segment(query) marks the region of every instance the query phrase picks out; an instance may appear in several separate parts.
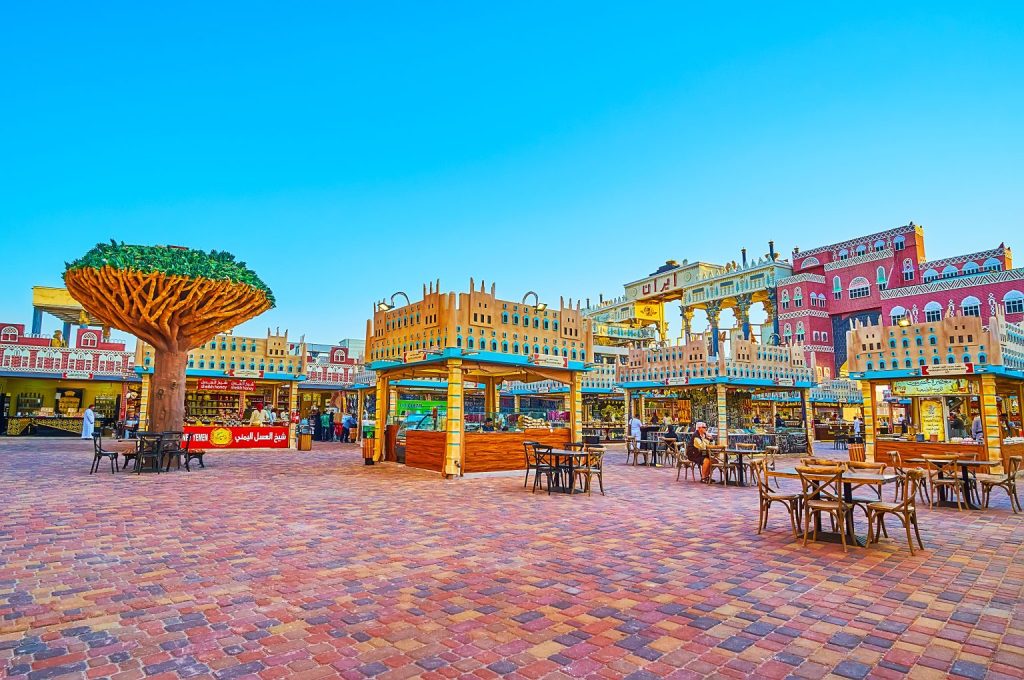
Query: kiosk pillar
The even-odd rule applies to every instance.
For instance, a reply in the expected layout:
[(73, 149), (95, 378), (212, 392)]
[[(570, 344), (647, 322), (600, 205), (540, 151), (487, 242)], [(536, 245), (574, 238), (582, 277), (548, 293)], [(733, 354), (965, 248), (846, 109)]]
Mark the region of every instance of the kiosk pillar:
[(442, 472), (446, 477), (460, 476), (462, 468), (463, 414), (463, 372), (461, 359), (449, 359), (447, 363), (447, 415), (445, 451)]
[(726, 386), (722, 384), (716, 385), (717, 408), (718, 421), (717, 426), (717, 444), (720, 446), (728, 446), (728, 440), (727, 403), (727, 390)]
[(389, 390), (387, 389), (388, 383), (388, 377), (385, 375), (378, 377), (376, 384), (376, 401), (375, 420), (374, 443), (374, 460), (377, 461), (383, 459), (386, 434), (386, 429), (387, 415), (389, 407), (388, 402)]
[(875, 462), (875, 417), (874, 390), (867, 380), (860, 382), (863, 400), (863, 433), (865, 452), (865, 460)]
[(995, 376), (985, 373), (981, 378), (980, 383), (981, 391), (980, 398), (983, 433), (985, 440), (987, 460), (1002, 461), (1001, 444), (1001, 434), (998, 416), (998, 409), (996, 401), (996, 393)]
[(364, 390), (360, 389), (356, 391), (357, 397), (357, 406), (355, 416), (357, 423), (355, 436), (354, 438), (356, 442), (361, 442), (363, 431), (363, 421), (365, 405), (365, 394)]
[(804, 426), (807, 438), (808, 455), (813, 455), (814, 430), (813, 417), (813, 408), (810, 402), (810, 389), (800, 389)]
[(582, 373), (575, 371), (572, 375), (570, 385), (570, 425), (571, 431), (570, 438), (572, 442), (578, 442), (582, 441), (583, 406), (582, 399)]
[(288, 403), (289, 448), (297, 449), (298, 425), (293, 421), (292, 414), (298, 414), (298, 382), (292, 382), (290, 383)]
[(624, 389), (624, 402), (626, 407), (624, 417), (624, 438), (627, 439), (631, 436), (630, 431), (630, 425), (629, 423), (633, 412), (632, 399), (632, 395), (630, 389)]

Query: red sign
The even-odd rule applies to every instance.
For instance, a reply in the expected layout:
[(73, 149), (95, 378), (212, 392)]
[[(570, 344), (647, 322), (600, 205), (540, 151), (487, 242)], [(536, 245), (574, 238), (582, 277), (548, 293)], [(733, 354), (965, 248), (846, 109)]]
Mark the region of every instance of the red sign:
[(183, 432), (193, 435), (192, 444), (195, 448), (221, 449), (280, 448), (289, 448), (289, 428), (280, 426), (262, 427), (187, 426), (186, 426)]
[(253, 392), (256, 390), (256, 383), (252, 380), (233, 380), (218, 378), (200, 378), (198, 382), (197, 390), (210, 391)]
[(82, 371), (68, 371), (61, 374), (64, 379), (75, 379), (90, 380), (93, 378), (94, 374), (90, 372)]
[(973, 363), (955, 363), (951, 364), (924, 365), (920, 367), (920, 374), (923, 376), (946, 376), (968, 374), (974, 374), (974, 367)]

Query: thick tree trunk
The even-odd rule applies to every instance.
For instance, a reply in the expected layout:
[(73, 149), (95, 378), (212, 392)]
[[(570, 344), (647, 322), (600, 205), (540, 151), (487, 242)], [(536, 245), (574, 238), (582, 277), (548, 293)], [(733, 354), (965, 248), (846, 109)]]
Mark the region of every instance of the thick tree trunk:
[(177, 350), (164, 350), (154, 349), (154, 371), (152, 378), (149, 407), (149, 430), (155, 432), (182, 431), (185, 414), (185, 383), (188, 352)]

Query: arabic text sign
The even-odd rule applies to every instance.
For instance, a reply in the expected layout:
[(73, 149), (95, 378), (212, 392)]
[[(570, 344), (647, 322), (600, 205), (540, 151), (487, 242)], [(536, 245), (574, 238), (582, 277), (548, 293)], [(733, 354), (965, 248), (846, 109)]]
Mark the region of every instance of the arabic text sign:
[(967, 379), (941, 378), (927, 378), (893, 382), (892, 393), (897, 397), (965, 394), (969, 393), (969, 383)]
[(184, 433), (193, 435), (192, 442), (195, 448), (214, 448), (218, 449), (233, 448), (237, 449), (250, 448), (288, 448), (289, 438), (289, 427), (233, 427), (211, 426), (185, 426)]
[(670, 386), (675, 385), (684, 385), (688, 384), (688, 377), (684, 376), (679, 376), (675, 377), (671, 377), (664, 380), (665, 384)]
[(218, 378), (199, 378), (197, 386), (198, 390), (207, 391), (252, 392), (256, 390), (256, 383), (252, 380), (234, 380)]
[(974, 367), (972, 363), (954, 363), (950, 364), (925, 365), (920, 368), (921, 375), (926, 376), (948, 376), (970, 374), (974, 373)]
[(563, 368), (568, 366), (568, 358), (556, 355), (544, 354), (531, 354), (528, 358), (528, 362), (533, 365), (551, 367), (556, 367)]

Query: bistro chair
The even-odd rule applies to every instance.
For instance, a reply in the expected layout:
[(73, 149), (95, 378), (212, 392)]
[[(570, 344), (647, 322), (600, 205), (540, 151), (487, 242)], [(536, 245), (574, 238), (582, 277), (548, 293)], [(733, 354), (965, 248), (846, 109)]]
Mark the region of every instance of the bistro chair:
[(535, 472), (532, 492), (534, 493), (540, 484), (541, 474), (545, 476), (547, 483), (547, 491), (550, 496), (552, 484), (558, 471), (553, 463), (552, 456), (552, 447), (534, 442), (533, 446), (534, 458), (534, 468)]
[[(922, 457), (927, 461), (930, 499), (930, 508), (934, 508), (935, 504), (940, 500), (939, 491), (944, 489), (948, 493), (955, 494), (958, 511), (963, 511), (964, 501), (962, 480), (956, 474), (956, 462), (959, 456), (953, 455), (926, 455)], [(948, 476), (943, 476), (948, 469), (952, 473)]]
[(1022, 456), (1009, 456), (1006, 474), (1002, 476), (993, 475), (989, 476), (979, 476), (983, 500), (983, 508), (989, 508), (990, 494), (994, 488), (1003, 488), (1009, 496), (1012, 511), (1016, 514), (1022, 510), (1020, 501), (1017, 495), (1016, 480), (1022, 465)]
[(663, 463), (667, 466), (669, 465), (676, 466), (680, 455), (677, 439), (672, 438), (663, 438), (662, 441), (664, 447), (663, 456)]
[(768, 476), (768, 468), (765, 460), (753, 461), (750, 467), (752, 473), (756, 481), (759, 493), (759, 510), (758, 535), (767, 527), (769, 509), (772, 503), (779, 503), (785, 506), (788, 512), (794, 537), (799, 537), (797, 526), (799, 521), (800, 495), (793, 493), (782, 493), (770, 486)]
[[(849, 461), (845, 463), (847, 470), (854, 472), (860, 471), (860, 472), (877, 474), (881, 475), (885, 473), (886, 464), (881, 462), (871, 462)], [(862, 487), (868, 487), (875, 491), (878, 501), (882, 498), (882, 483), (872, 484), (866, 484), (857, 484), (852, 487), (855, 489)]]
[(713, 483), (714, 475), (716, 471), (719, 473), (721, 484), (728, 484), (729, 480), (737, 478), (737, 463), (728, 460), (727, 455), (723, 447), (709, 447), (707, 453), (711, 459), (711, 469), (709, 475), (709, 483)]
[(802, 486), (801, 504), (804, 516), (804, 526), (803, 545), (806, 546), (808, 535), (812, 534), (812, 541), (816, 541), (818, 521), (814, 524), (813, 535), (811, 529), (812, 516), (819, 520), (822, 513), (827, 513), (834, 521), (834, 526), (838, 527), (844, 552), (848, 551), (846, 540), (846, 515), (852, 511), (852, 505), (845, 502), (842, 493), (842, 469), (826, 472), (804, 467), (796, 467)]
[(605, 452), (604, 447), (598, 446), (587, 446), (585, 450), (587, 455), (583, 465), (575, 468), (573, 473), (576, 477), (585, 478), (583, 488), (591, 496), (591, 483), (593, 477), (597, 477), (601, 494), (604, 495), (603, 484), (603, 459)]
[(524, 481), (524, 488), (526, 488), (529, 480), (530, 472), (536, 470), (536, 463), (534, 447), (535, 447), (541, 444), (536, 441), (524, 441), (523, 443), (526, 471)]
[(841, 461), (826, 458), (812, 457), (802, 457), (800, 460), (800, 466), (835, 466), (840, 465)]
[(163, 434), (158, 435), (148, 434), (140, 439), (136, 453), (134, 465), (134, 470), (137, 474), (141, 474), (147, 463), (159, 474), (162, 464)]
[(836, 433), (834, 440), (834, 444), (833, 448), (837, 450), (843, 449), (844, 450), (848, 448), (849, 440), (849, 436), (844, 433)]
[(636, 465), (637, 446), (636, 439), (631, 436), (627, 436), (625, 440), (626, 446), (626, 459), (625, 463), (629, 466), (631, 456), (633, 459), (633, 465)]
[(903, 501), (899, 502), (876, 501), (867, 505), (868, 543), (878, 542), (880, 533), (888, 537), (887, 531), (883, 519), (886, 514), (894, 515), (899, 518), (906, 531), (909, 548), (912, 556), (914, 552), (913, 543), (910, 530), (912, 525), (920, 548), (924, 549), (918, 525), (915, 501), (918, 494), (918, 488), (925, 484), (926, 472), (920, 469), (906, 469), (902, 478), (898, 481), (898, 485), (903, 487), (902, 492)]
[(696, 464), (686, 456), (684, 452), (679, 451), (676, 444), (672, 444), (675, 449), (675, 456), (677, 471), (677, 477), (676, 481), (679, 481), (681, 476), (685, 479), (687, 473), (692, 480), (696, 481)]
[(102, 459), (106, 458), (110, 460), (111, 468), (111, 473), (115, 473), (118, 468), (117, 460), (119, 453), (116, 451), (108, 451), (103, 449), (102, 444), (102, 437), (101, 433), (97, 432), (93, 434), (94, 450), (94, 457), (90, 471), (90, 475), (98, 471), (99, 466)]
[[(895, 484), (894, 501), (899, 501), (905, 488), (902, 482), (908, 470), (915, 468), (904, 468), (901, 455), (898, 451), (889, 451), (888, 455), (895, 474), (899, 478)], [(930, 504), (930, 497), (926, 483), (923, 482), (917, 486), (919, 496), (921, 501)]]
[[(182, 446), (183, 433), (175, 431), (164, 432), (161, 438), (161, 444), (160, 448), (161, 458), (161, 462), (166, 461), (165, 471), (169, 471), (172, 459), (176, 461), (177, 469), (181, 469), (181, 463), (184, 456), (185, 452)], [(186, 470), (189, 471), (188, 465), (186, 460)]]
[(190, 471), (190, 464), (193, 460), (197, 460), (200, 467), (205, 469), (204, 458), (207, 451), (203, 449), (195, 449), (191, 448), (194, 436), (191, 432), (184, 435), (183, 439), (184, 443), (183, 452), (184, 453), (186, 469)]

